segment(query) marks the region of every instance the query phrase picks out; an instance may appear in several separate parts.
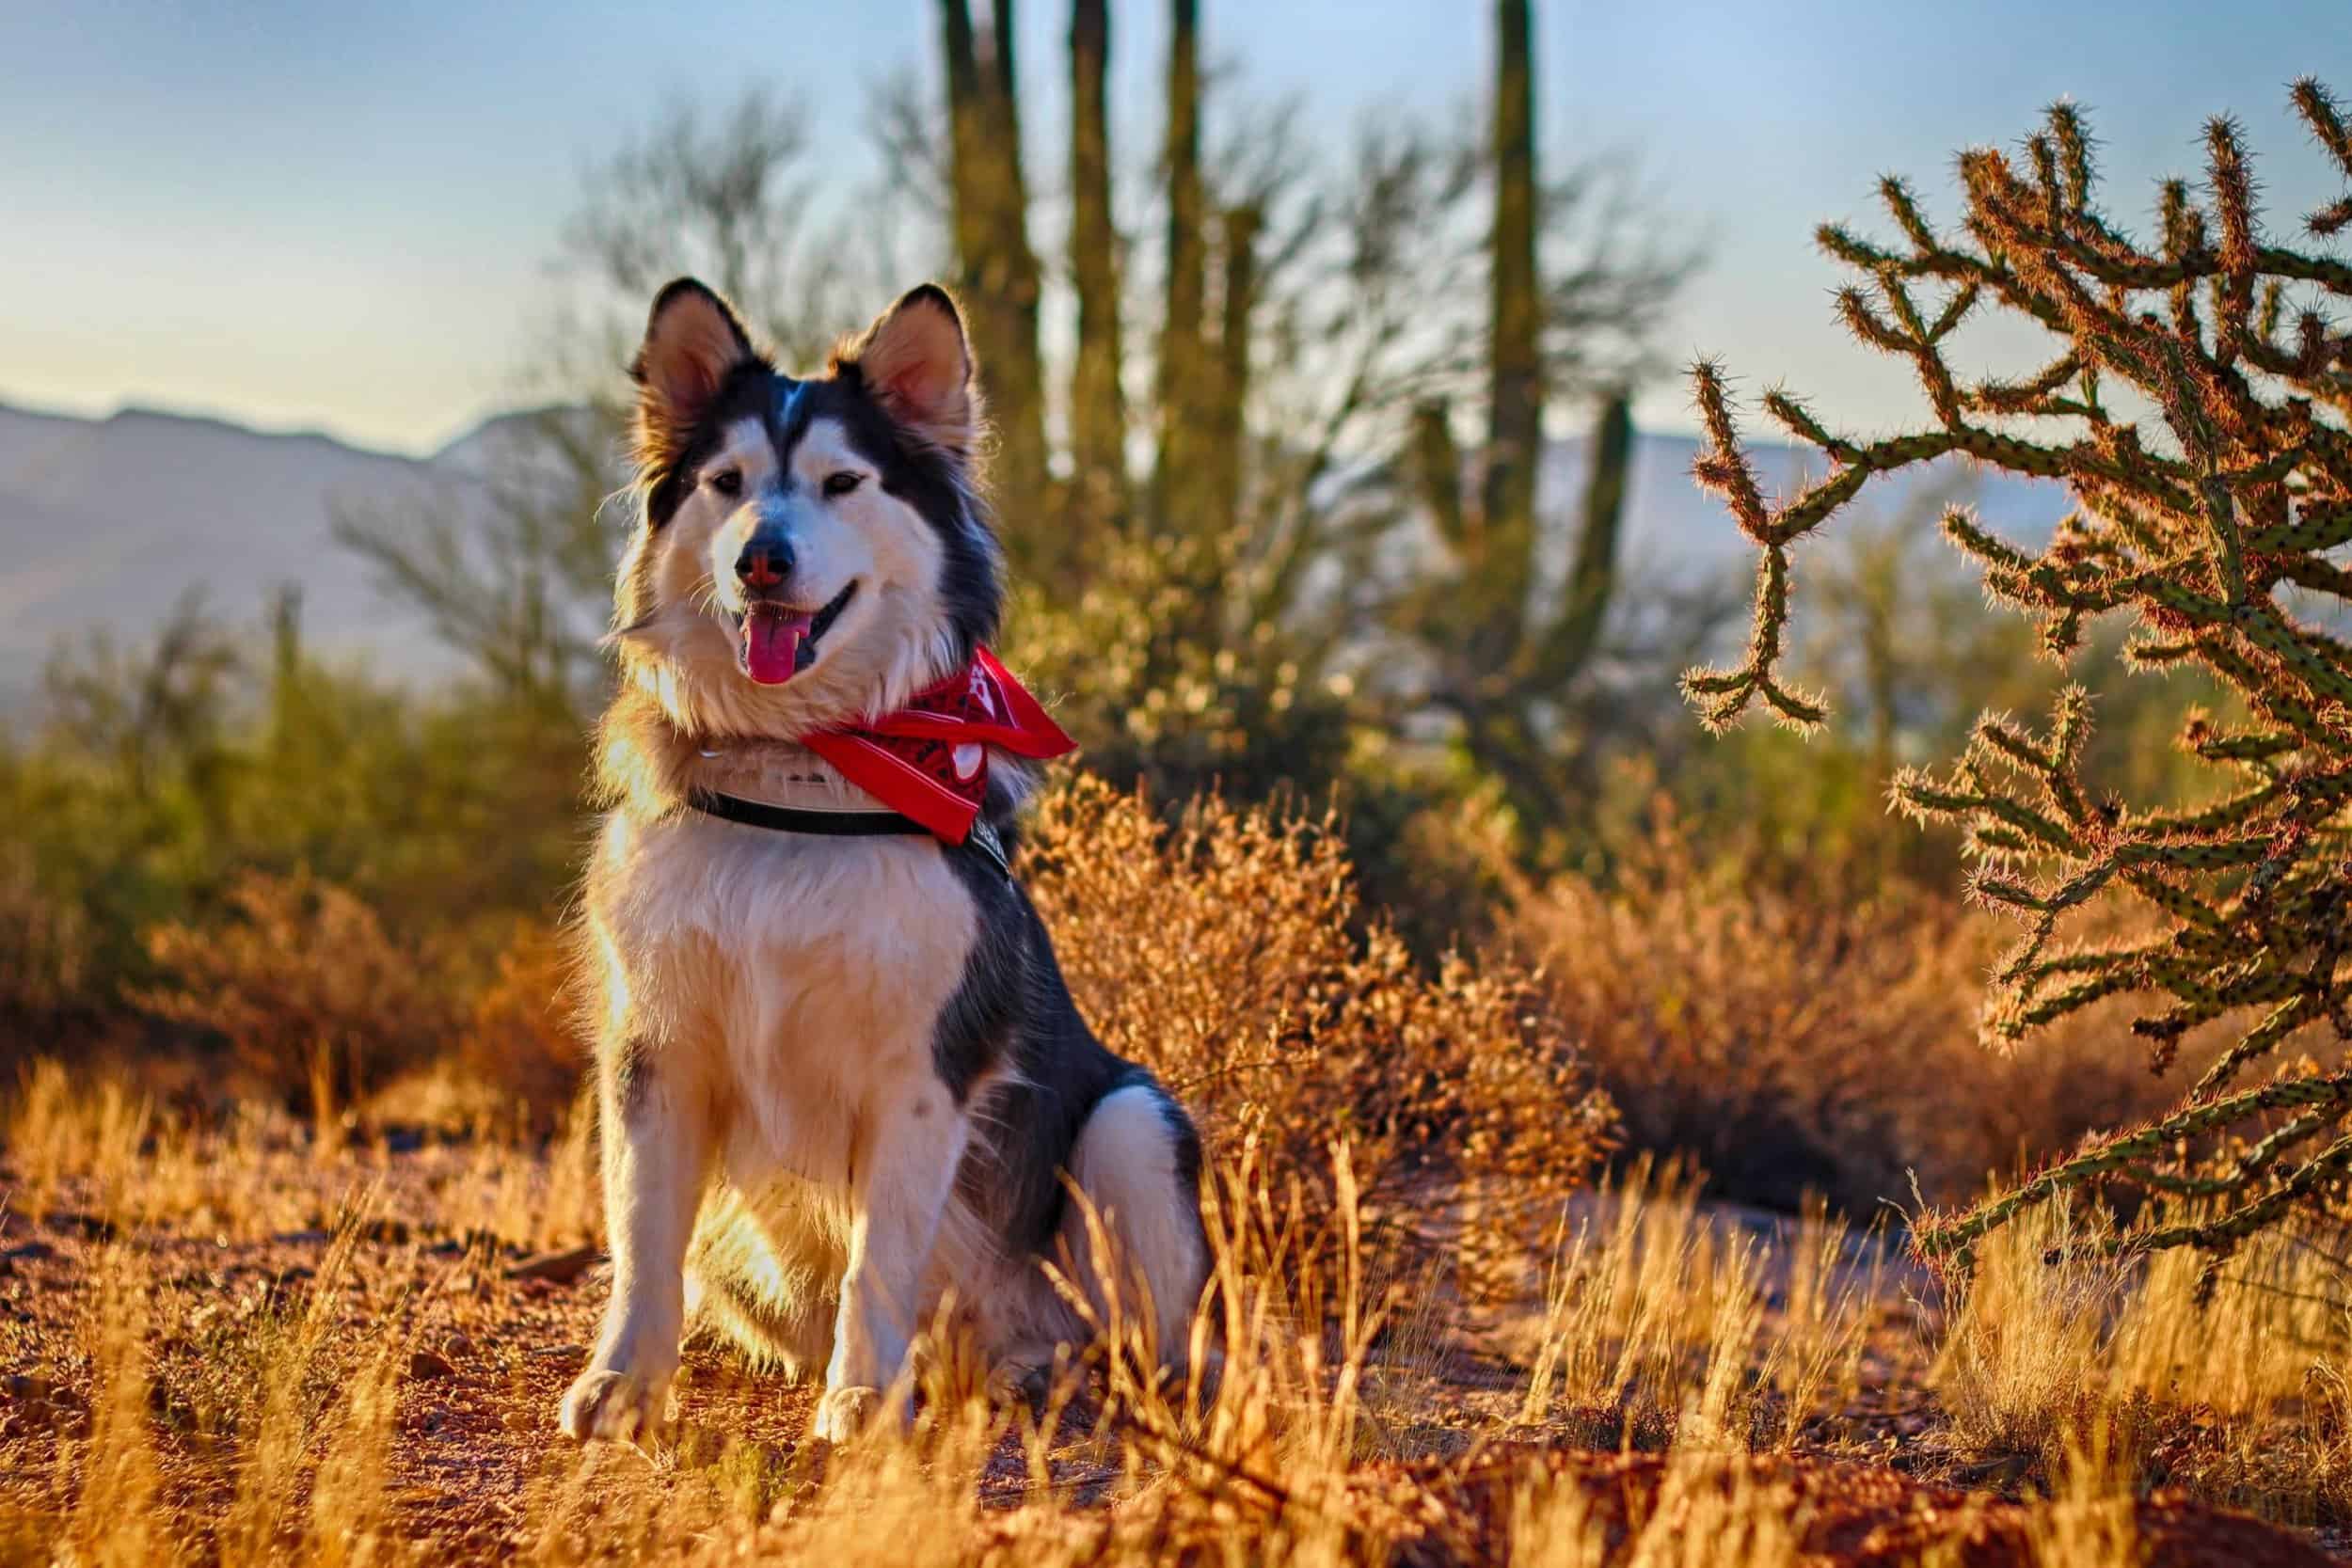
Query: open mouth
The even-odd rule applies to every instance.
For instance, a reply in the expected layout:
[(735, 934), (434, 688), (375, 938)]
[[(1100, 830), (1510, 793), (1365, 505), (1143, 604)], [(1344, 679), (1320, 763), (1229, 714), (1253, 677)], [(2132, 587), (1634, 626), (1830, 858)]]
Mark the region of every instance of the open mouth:
[(739, 618), (739, 664), (747, 677), (761, 685), (781, 685), (817, 662), (818, 642), (850, 601), (858, 585), (852, 580), (834, 598), (813, 614), (773, 601), (758, 599), (749, 602)]

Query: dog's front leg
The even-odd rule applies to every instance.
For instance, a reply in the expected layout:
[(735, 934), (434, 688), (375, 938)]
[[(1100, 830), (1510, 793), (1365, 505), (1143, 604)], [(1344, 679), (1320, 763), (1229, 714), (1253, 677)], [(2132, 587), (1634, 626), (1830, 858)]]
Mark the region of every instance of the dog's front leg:
[[(851, 1184), (854, 1211), (849, 1254), (824, 1393), (811, 1430), (819, 1440), (841, 1441), (854, 1434), (881, 1408), (882, 1393), (901, 1372), (916, 1328), (923, 1278), (970, 1132), (940, 1085), (928, 1081), (901, 1102), (881, 1111), (858, 1148)], [(897, 1413), (902, 1421), (912, 1412), (903, 1404)]]
[(714, 1146), (711, 1105), (701, 1085), (689, 1081), (677, 1054), (652, 1041), (630, 1040), (604, 1053), (599, 1080), (605, 1212), (613, 1269), (612, 1293), (596, 1351), (562, 1402), (559, 1424), (575, 1439), (633, 1440), (652, 1433), (665, 1418), (669, 1386), (678, 1365), (683, 1325), (683, 1264)]

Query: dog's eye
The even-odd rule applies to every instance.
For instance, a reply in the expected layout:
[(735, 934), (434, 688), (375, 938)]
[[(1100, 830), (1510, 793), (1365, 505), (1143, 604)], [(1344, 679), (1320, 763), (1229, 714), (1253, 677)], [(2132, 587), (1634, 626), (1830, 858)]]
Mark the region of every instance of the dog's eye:
[(856, 490), (862, 483), (864, 475), (847, 470), (835, 472), (828, 476), (823, 483), (823, 492), (830, 497), (845, 496)]
[(733, 497), (739, 495), (742, 487), (742, 477), (739, 470), (727, 469), (711, 474), (706, 482), (721, 496)]

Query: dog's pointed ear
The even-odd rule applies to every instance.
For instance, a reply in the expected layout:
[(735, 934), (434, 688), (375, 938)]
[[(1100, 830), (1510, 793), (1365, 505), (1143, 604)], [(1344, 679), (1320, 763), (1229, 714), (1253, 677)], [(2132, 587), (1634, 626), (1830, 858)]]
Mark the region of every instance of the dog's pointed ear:
[(636, 456), (647, 467), (662, 467), (678, 455), (731, 372), (758, 357), (736, 313), (721, 296), (694, 278), (681, 277), (663, 287), (653, 303), (644, 341), (629, 371), (640, 390), (636, 425)]
[(835, 354), (835, 369), (854, 366), (861, 382), (898, 427), (919, 442), (961, 458), (970, 455), (978, 430), (980, 411), (975, 367), (960, 313), (951, 296), (938, 285), (926, 283), (905, 293), (859, 338)]

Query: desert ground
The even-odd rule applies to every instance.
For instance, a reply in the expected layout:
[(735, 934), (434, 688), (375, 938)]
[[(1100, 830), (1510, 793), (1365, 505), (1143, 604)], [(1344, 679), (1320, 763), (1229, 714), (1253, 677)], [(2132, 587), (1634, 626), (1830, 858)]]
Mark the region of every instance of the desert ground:
[(2329, 1266), (2287, 1244), (2200, 1310), (2185, 1272), (2046, 1262), (2047, 1227), (1989, 1255), (1962, 1292), (1878, 1232), (1698, 1200), (1687, 1177), (1641, 1165), (1565, 1205), (1547, 1243), (1525, 1255), (1524, 1290), (1464, 1293), (1436, 1194), (1409, 1240), (1380, 1244), (1344, 1175), (1338, 1212), (1315, 1215), (1253, 1151), (1225, 1151), (1210, 1181), (1228, 1374), (1206, 1408), (1160, 1396), (1112, 1355), (1073, 1367), (1042, 1406), (990, 1402), (949, 1350), (923, 1373), (916, 1428), (829, 1450), (805, 1435), (814, 1398), (702, 1339), (690, 1348), (672, 1428), (645, 1448), (572, 1445), (554, 1430), (553, 1405), (585, 1356), (604, 1294), (588, 1139), (576, 1124), (539, 1143), (422, 1121), (371, 1119), (337, 1137), (272, 1112), (203, 1127), (49, 1065), (27, 1079), (8, 1132), (0, 1249), (0, 1553), (24, 1562), (653, 1560), (1692, 1564), (2314, 1564), (2344, 1560), (2342, 1404), (2306, 1276)]

